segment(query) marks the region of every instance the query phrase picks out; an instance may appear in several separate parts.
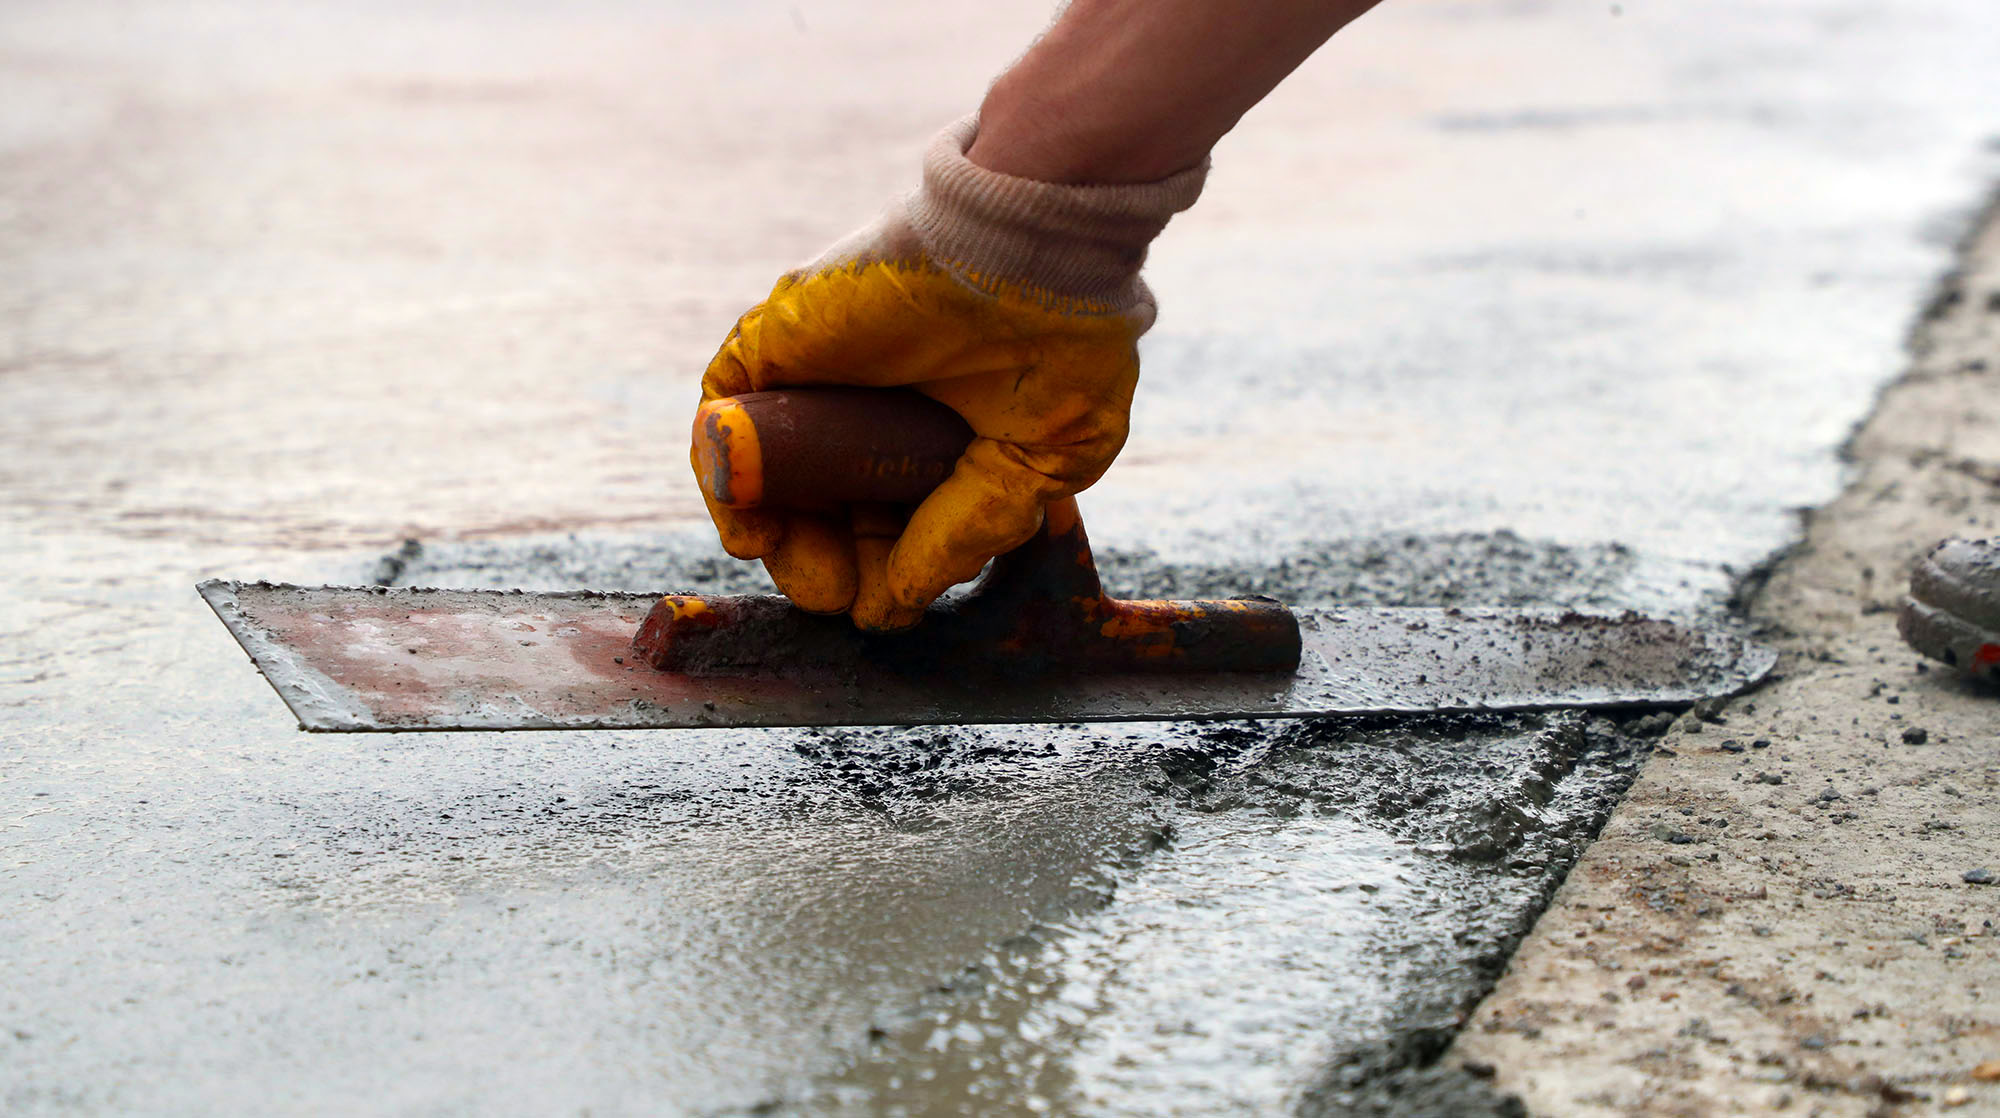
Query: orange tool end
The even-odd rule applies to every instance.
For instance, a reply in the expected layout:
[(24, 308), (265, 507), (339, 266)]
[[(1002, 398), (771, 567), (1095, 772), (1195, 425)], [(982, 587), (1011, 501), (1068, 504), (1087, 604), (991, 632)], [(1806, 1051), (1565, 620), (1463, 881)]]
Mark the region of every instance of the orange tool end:
[(693, 430), (693, 460), (699, 484), (710, 500), (729, 509), (756, 508), (764, 498), (764, 458), (755, 423), (737, 398), (723, 398), (704, 403), (696, 413)]

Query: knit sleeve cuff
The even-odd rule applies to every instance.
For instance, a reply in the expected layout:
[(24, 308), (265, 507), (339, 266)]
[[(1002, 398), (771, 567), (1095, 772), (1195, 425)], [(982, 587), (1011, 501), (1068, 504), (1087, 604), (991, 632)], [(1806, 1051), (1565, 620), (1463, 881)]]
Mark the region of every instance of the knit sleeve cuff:
[(1149, 245), (1175, 213), (1189, 208), (1198, 197), (1208, 169), (1207, 162), (1150, 184), (1067, 185), (1020, 178), (979, 167), (964, 156), (978, 133), (977, 117), (968, 117), (943, 130), (932, 142), (925, 155), (922, 186), (906, 200), (910, 222), (930, 257), (988, 291), (1015, 284), (1063, 297), (1121, 309), (1139, 296), (1137, 277)]

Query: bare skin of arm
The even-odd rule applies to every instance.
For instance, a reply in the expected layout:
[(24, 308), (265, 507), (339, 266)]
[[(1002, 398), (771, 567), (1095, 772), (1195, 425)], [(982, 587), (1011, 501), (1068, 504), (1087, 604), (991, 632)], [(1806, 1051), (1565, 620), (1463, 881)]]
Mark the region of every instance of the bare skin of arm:
[(992, 86), (981, 108), (980, 131), (966, 158), (987, 169), (1045, 182), (1086, 184), (1149, 183), (1198, 164), (1245, 113), (1339, 29), (1375, 5), (1378, 0), (1074, 0), (1045, 35)]

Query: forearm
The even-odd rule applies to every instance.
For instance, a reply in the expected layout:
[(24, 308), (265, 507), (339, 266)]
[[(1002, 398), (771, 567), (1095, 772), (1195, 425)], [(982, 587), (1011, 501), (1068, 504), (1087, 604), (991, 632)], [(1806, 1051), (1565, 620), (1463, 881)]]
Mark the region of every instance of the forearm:
[(1374, 5), (1378, 0), (1074, 0), (1046, 35), (994, 83), (981, 109), (980, 133), (966, 156), (977, 165), (1020, 177), (1061, 184), (1150, 182), (1197, 164), (1237, 121), (1332, 34)]

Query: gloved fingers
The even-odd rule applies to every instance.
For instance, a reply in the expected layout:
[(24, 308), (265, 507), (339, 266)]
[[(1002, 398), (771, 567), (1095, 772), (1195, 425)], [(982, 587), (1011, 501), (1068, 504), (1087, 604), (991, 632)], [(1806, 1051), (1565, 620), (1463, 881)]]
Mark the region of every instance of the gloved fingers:
[(747, 393), (756, 390), (751, 368), (753, 354), (746, 353), (746, 330), (753, 338), (764, 308), (760, 303), (741, 316), (707, 367), (702, 378), (702, 404), (714, 399)]
[(824, 516), (793, 513), (784, 520), (784, 532), (776, 546), (762, 556), (765, 567), (779, 590), (801, 609), (814, 613), (829, 614), (847, 611), (856, 598), (858, 576), (852, 533), (844, 519), (836, 520)]
[(895, 631), (911, 627), (923, 619), (923, 606), (903, 606), (889, 591), (887, 579), (888, 559), (896, 540), (902, 535), (910, 515), (908, 508), (883, 504), (857, 504), (851, 508), (851, 523), (858, 574), (857, 592), (849, 612), (854, 624), (860, 629), (872, 631)]
[(950, 587), (975, 577), (988, 561), (1025, 543), (1041, 526), (1045, 504), (1068, 494), (1061, 483), (1025, 467), (1009, 455), (1007, 445), (975, 438), (952, 474), (919, 505), (888, 557), (887, 585), (893, 599), (905, 608), (923, 608)]
[(872, 258), (867, 262), (834, 263), (782, 277), (766, 300), (742, 315), (704, 372), (702, 401), (773, 388), (829, 385), (893, 386), (921, 380), (978, 340), (977, 322), (968, 310), (978, 297), (931, 266)]
[(926, 263), (898, 258), (866, 258), (802, 274), (772, 293), (755, 322), (744, 322), (745, 351), (756, 354), (748, 369), (760, 388), (831, 384), (882, 387), (910, 384), (940, 376), (952, 376), (1008, 360), (992, 355), (1000, 338), (1023, 329), (995, 311), (991, 300), (967, 288), (963, 282)]
[[(711, 498), (700, 451), (691, 447), (690, 462), (705, 503), (726, 552), (739, 559), (759, 559), (777, 550), (785, 534), (786, 515), (778, 510), (729, 509)], [(761, 305), (745, 312), (710, 362), (702, 378), (702, 402), (753, 391), (752, 377), (744, 361), (744, 333), (746, 324), (753, 327), (762, 310)]]
[[(730, 509), (714, 501), (705, 486), (697, 485), (725, 551), (737, 559), (759, 559), (775, 550), (785, 534), (786, 515), (778, 510), (752, 509)], [(691, 454), (697, 478), (701, 476), (701, 467), (698, 455)]]

